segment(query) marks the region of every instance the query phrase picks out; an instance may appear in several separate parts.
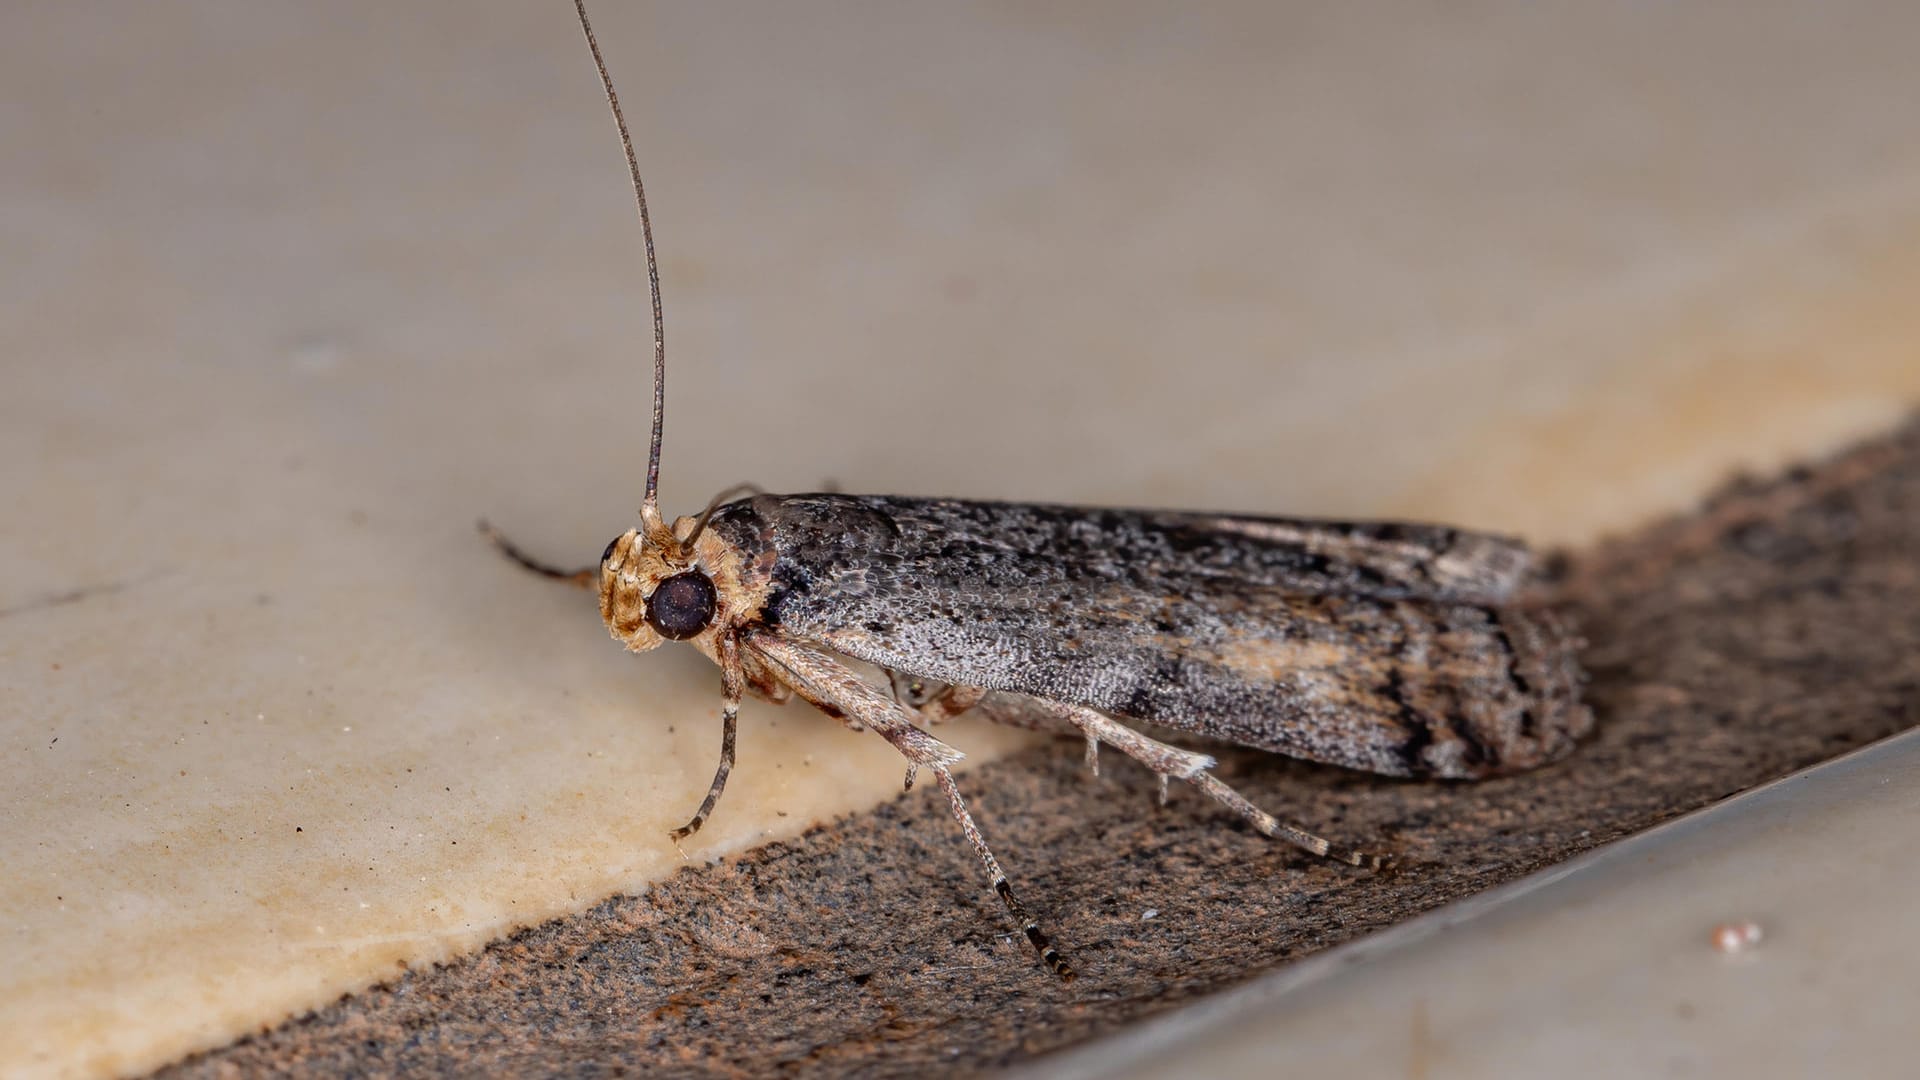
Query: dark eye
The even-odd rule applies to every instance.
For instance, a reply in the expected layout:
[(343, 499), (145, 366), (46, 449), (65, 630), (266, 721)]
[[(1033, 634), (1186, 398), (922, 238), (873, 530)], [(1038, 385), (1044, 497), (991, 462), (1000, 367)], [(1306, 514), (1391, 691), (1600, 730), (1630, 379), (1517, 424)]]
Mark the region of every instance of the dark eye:
[(610, 558), (621, 537), (616, 537), (610, 541), (603, 552), (600, 562), (603, 564)]
[(646, 617), (649, 624), (666, 639), (682, 640), (695, 636), (707, 627), (714, 617), (716, 606), (716, 591), (710, 579), (697, 569), (663, 579), (654, 592), (646, 601)]

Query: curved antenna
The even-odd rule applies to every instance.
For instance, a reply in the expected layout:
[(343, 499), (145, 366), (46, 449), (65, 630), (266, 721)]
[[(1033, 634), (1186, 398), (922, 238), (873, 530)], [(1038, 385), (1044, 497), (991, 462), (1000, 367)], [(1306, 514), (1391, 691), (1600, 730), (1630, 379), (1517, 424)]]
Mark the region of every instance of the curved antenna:
[(711, 516), (725, 502), (746, 494), (757, 495), (765, 493), (759, 486), (751, 483), (740, 483), (725, 489), (713, 496), (706, 507), (696, 520), (688, 535), (681, 542), (689, 551), (705, 529)]
[(657, 485), (663, 426), (665, 357), (663, 312), (658, 269), (645, 194), (630, 133), (586, 10), (584, 0), (574, 0), (577, 14), (617, 127), (628, 165), (642, 226), (652, 306), (654, 342), (654, 387), (651, 440), (642, 515), (650, 526), (658, 522)]

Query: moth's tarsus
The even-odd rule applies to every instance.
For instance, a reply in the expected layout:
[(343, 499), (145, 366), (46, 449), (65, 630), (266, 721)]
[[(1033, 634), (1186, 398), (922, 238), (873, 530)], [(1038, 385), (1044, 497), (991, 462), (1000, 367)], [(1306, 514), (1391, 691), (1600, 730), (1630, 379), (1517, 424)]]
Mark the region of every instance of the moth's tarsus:
[(1384, 870), (1393, 866), (1393, 859), (1389, 856), (1362, 852), (1349, 849), (1331, 849), (1330, 853), (1334, 858), (1356, 867), (1372, 871)]
[(994, 889), (1022, 929), (1025, 936), (1047, 966), (1065, 982), (1072, 982), (1076, 973), (1015, 895), (1008, 880), (1003, 875), (993, 882)]
[(1299, 827), (1280, 821), (1245, 798), (1232, 788), (1209, 773), (1201, 773), (1189, 779), (1195, 786), (1221, 804), (1235, 811), (1258, 831), (1271, 838), (1285, 841), (1316, 855), (1362, 868), (1377, 869), (1385, 864), (1384, 857), (1334, 845), (1325, 838)]

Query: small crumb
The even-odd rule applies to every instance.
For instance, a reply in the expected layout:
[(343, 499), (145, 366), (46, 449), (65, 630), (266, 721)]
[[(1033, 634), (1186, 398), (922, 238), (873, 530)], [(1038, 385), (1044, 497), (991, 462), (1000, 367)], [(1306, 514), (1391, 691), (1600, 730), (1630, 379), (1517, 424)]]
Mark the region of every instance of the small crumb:
[(299, 826), (296, 826), (295, 833), (299, 833), (303, 832), (303, 828)]
[(1145, 910), (1141, 917), (1142, 921), (1149, 921), (1158, 917), (1160, 913), (1157, 909), (1150, 908)]
[(1712, 930), (1711, 940), (1715, 949), (1724, 954), (1733, 954), (1746, 951), (1758, 945), (1762, 941), (1763, 931), (1759, 924), (1750, 920), (1720, 924)]

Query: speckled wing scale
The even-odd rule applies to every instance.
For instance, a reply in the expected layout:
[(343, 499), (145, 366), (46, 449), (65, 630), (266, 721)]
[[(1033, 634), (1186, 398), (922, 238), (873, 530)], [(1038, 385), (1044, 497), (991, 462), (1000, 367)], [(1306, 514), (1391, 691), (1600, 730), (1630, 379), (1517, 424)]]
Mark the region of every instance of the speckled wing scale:
[[(1001, 900), (1048, 967), (1068, 979), (1073, 971), (1018, 898), (966, 806), (950, 770), (963, 756), (920, 726), (968, 710), (998, 722), (1071, 733), (1086, 740), (1090, 766), (1103, 744), (1141, 761), (1162, 780), (1189, 783), (1266, 835), (1360, 867), (1380, 862), (1272, 817), (1211, 774), (1211, 756), (1161, 742), (1121, 722), (1126, 719), (1301, 758), (1393, 776), (1475, 779), (1538, 766), (1566, 754), (1593, 723), (1581, 702), (1574, 641), (1549, 612), (1521, 600), (1529, 553), (1513, 539), (1443, 527), (840, 494), (752, 495), (667, 524), (656, 502), (666, 369), (658, 274), (643, 187), (620, 106), (581, 0), (575, 5), (627, 155), (645, 240), (654, 319), (654, 411), (641, 523), (609, 544), (599, 564), (574, 571), (542, 564), (482, 525), (507, 556), (537, 572), (598, 590), (602, 617), (614, 637), (637, 653), (671, 640), (693, 644), (722, 668), (722, 758), (698, 812), (673, 834), (676, 841), (695, 833), (717, 805), (733, 763), (737, 713), (746, 692), (780, 703), (796, 695), (849, 726), (885, 737), (906, 759), (908, 785), (920, 769), (933, 775)], [(884, 688), (847, 665), (849, 658), (882, 669), (892, 686)]]

